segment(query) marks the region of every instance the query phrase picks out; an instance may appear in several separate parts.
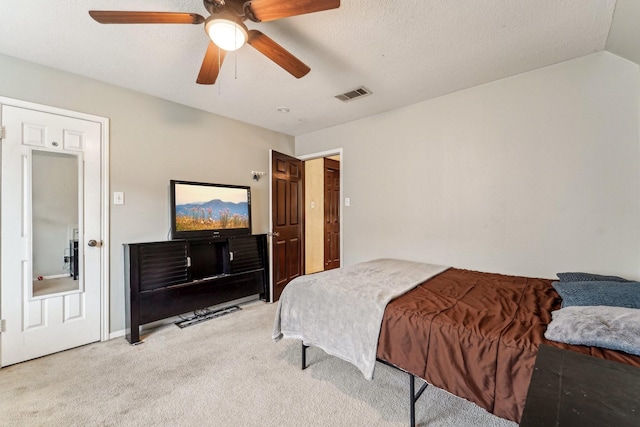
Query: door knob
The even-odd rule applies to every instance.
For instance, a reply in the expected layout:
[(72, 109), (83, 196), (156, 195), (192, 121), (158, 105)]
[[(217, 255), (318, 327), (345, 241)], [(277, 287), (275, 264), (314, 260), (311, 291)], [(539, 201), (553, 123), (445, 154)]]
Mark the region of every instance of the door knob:
[(99, 246), (98, 242), (96, 240), (92, 239), (88, 241), (88, 246), (93, 247)]

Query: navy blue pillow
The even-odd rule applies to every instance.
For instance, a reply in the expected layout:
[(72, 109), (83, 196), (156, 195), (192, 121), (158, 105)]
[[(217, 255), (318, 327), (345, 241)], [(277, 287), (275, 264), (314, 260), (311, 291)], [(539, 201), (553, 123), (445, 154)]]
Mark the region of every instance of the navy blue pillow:
[(603, 281), (626, 282), (630, 282), (629, 280), (616, 276), (608, 276), (589, 273), (577, 272), (566, 272), (562, 273), (557, 273), (557, 277), (564, 282), (574, 282), (597, 281)]
[(633, 308), (640, 308), (640, 282), (591, 281), (589, 282), (553, 282), (553, 286), (561, 297), (563, 307), (574, 306), (611, 306)]

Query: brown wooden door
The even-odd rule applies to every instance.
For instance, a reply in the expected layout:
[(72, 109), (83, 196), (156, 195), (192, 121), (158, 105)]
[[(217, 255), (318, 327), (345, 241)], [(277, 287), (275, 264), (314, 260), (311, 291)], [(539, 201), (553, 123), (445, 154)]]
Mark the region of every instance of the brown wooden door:
[(340, 268), (340, 163), (334, 159), (324, 158), (324, 233), (325, 237), (324, 244), (324, 266), (325, 270)]
[(304, 182), (302, 161), (275, 151), (272, 154), (272, 229), (273, 233), (272, 242), (273, 266), (273, 301), (277, 301), (286, 285), (293, 279), (303, 274), (303, 226), (304, 222), (303, 197), (303, 186)]

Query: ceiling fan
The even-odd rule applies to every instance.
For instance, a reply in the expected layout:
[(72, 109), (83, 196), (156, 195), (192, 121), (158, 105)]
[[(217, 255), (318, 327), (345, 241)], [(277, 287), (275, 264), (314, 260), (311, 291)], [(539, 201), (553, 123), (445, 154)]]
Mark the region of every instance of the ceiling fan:
[(90, 16), (96, 21), (103, 24), (204, 24), (205, 30), (211, 40), (209, 44), (196, 82), (200, 84), (214, 84), (218, 76), (220, 68), (227, 52), (237, 50), (246, 43), (250, 45), (298, 79), (309, 73), (310, 68), (270, 38), (257, 30), (248, 30), (243, 22), (248, 19), (254, 22), (265, 22), (293, 16), (338, 8), (341, 0), (204, 0), (204, 6), (210, 15), (207, 19), (196, 13), (152, 12), (117, 11), (89, 11)]

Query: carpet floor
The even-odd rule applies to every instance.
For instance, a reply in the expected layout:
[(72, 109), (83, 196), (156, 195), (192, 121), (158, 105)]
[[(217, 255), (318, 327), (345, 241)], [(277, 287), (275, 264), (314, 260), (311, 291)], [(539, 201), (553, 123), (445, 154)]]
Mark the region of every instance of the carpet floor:
[[(291, 340), (272, 342), (271, 333), (276, 305), (252, 302), (242, 306), (243, 310), (182, 329), (172, 324), (163, 326), (144, 336), (144, 343), (133, 347), (123, 338), (93, 344), (0, 369), (0, 426), (318, 426), (407, 426), (409, 422), (408, 375), (378, 363), (373, 381), (367, 381), (355, 367), (316, 348), (307, 350), (308, 369), (300, 370), (300, 342)], [(416, 405), (416, 418), (420, 426), (459, 427), (469, 426), (514, 427), (518, 424), (495, 417), (474, 404), (429, 386)]]

